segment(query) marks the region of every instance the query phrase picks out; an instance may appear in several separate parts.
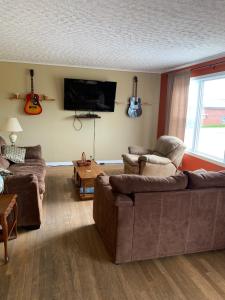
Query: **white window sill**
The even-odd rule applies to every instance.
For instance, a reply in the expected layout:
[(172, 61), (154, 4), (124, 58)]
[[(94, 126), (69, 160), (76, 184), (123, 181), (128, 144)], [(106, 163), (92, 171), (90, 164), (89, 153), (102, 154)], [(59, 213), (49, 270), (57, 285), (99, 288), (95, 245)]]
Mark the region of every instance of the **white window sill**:
[(222, 167), (225, 167), (225, 163), (222, 162), (212, 158), (206, 156), (202, 156), (204, 155), (194, 153), (189, 150), (185, 151), (185, 153), (192, 156), (203, 160), (214, 164)]

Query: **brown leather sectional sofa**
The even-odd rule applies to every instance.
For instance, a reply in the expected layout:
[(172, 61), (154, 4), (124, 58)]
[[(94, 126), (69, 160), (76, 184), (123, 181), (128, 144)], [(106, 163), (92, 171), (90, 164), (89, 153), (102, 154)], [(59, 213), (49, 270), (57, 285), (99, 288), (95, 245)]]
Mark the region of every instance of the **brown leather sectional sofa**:
[(29, 229), (35, 229), (39, 228), (41, 224), (42, 204), (43, 197), (45, 190), (45, 179), (46, 169), (45, 162), (42, 157), (41, 150), (41, 146), (25, 147), (26, 149), (25, 163), (20, 163), (14, 164), (5, 159), (1, 155), (1, 147), (6, 144), (5, 140), (0, 136), (0, 168), (4, 168), (10, 170), (14, 175), (7, 176), (5, 180), (5, 184), (4, 193), (14, 193), (18, 195), (17, 199), (18, 207), (18, 226), (25, 227)]
[(220, 249), (225, 249), (225, 171), (217, 172), (207, 172), (186, 172), (178, 175), (162, 178), (131, 175), (100, 176), (96, 179), (95, 186), (95, 197), (94, 201), (93, 214), (96, 226), (111, 257), (115, 263), (121, 263), (189, 253)]

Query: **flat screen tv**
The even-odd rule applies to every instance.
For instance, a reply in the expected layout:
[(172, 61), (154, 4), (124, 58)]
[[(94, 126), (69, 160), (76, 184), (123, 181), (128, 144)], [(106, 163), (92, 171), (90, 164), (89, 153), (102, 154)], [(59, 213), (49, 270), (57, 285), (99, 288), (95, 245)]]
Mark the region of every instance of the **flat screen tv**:
[(87, 80), (64, 78), (64, 110), (83, 111), (99, 111), (114, 112), (115, 101), (116, 87), (116, 82)]

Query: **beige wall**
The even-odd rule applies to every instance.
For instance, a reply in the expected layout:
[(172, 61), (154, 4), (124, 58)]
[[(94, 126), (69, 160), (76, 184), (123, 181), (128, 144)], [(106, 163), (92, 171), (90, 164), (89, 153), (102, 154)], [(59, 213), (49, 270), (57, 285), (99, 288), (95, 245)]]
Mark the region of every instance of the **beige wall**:
[[(74, 111), (63, 111), (63, 77), (86, 79), (116, 81), (117, 83), (116, 101), (124, 103), (115, 106), (115, 113), (110, 113), (102, 112), (98, 114), (103, 118), (96, 120), (96, 159), (102, 160), (109, 159), (121, 159), (121, 153), (127, 152), (128, 145), (135, 144), (147, 146), (152, 146), (156, 138), (156, 134), (159, 100), (160, 74), (137, 73), (121, 71), (102, 70), (81, 68), (26, 64), (20, 63), (12, 63), (0, 62), (0, 126), (10, 116), (15, 116), (19, 119), (24, 131), (18, 134), (18, 145), (30, 145), (41, 144), (43, 148), (43, 152), (44, 156), (47, 161), (68, 161), (80, 158), (82, 151), (85, 151), (88, 157), (92, 155), (93, 147), (93, 134), (94, 124), (93, 120), (82, 120), (83, 126), (82, 131), (76, 131), (73, 127), (73, 121)], [(34, 69), (35, 74), (34, 83), (35, 92), (47, 95), (57, 100), (53, 102), (43, 101), (41, 104), (43, 108), (43, 114), (36, 116), (32, 116), (26, 115), (23, 111), (25, 102), (21, 100), (9, 100), (10, 93), (28, 93), (30, 89), (29, 69)], [(137, 75), (139, 80), (138, 93), (143, 101), (152, 105), (143, 105), (143, 115), (136, 119), (129, 118), (126, 114), (128, 100), (132, 92), (132, 82), (134, 75)], [(8, 138), (8, 134), (0, 132), (1, 135)]]

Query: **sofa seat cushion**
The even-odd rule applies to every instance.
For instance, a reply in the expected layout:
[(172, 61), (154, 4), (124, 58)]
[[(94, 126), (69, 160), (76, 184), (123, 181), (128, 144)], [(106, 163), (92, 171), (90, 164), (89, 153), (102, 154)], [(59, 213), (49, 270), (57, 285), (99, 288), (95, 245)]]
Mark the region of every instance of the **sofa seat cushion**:
[[(24, 163), (19, 163), (18, 166), (33, 166), (31, 167), (39, 166), (46, 167), (46, 164), (44, 160), (42, 159), (25, 159)], [(11, 166), (15, 165), (13, 164), (13, 162)]]
[(139, 156), (135, 154), (123, 154), (122, 156), (125, 162), (128, 162), (129, 164), (134, 166), (139, 165), (138, 160)]
[(12, 164), (9, 168), (9, 169), (13, 174), (14, 175), (25, 175), (32, 174), (37, 176), (39, 185), (39, 190), (40, 194), (44, 193), (45, 191), (45, 183), (44, 181), (46, 172), (45, 167), (41, 165), (37, 165), (33, 166), (34, 165), (18, 164)]
[(174, 176), (166, 177), (154, 177), (138, 175), (131, 175), (127, 174), (110, 176), (109, 181), (112, 187), (112, 191), (126, 194), (139, 193), (144, 192), (169, 191), (182, 190), (186, 188), (188, 183), (187, 176), (183, 173)]
[(188, 188), (194, 189), (198, 189), (214, 187), (225, 187), (225, 171), (213, 172), (215, 171), (209, 171), (201, 170), (203, 171), (198, 170), (197, 173), (195, 170), (194, 172), (188, 171), (184, 171), (185, 175), (186, 173), (188, 177)]
[(46, 167), (46, 164), (44, 159), (25, 159), (25, 160), (24, 164), (20, 164), (20, 165), (35, 166), (41, 166)]

